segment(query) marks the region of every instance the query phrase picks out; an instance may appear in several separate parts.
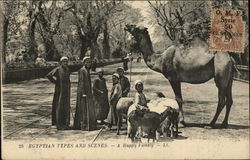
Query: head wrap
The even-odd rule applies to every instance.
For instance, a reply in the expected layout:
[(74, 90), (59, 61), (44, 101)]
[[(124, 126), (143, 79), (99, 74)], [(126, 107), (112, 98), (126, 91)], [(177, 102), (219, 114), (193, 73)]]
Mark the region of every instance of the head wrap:
[(84, 63), (88, 60), (90, 60), (90, 57), (84, 57), (83, 59), (83, 63)]
[(124, 71), (123, 67), (118, 67), (116, 71), (118, 72), (120, 70)]
[(115, 73), (111, 76), (114, 76), (118, 78), (119, 80), (119, 74)]
[(143, 84), (144, 83), (140, 80), (136, 80), (135, 82), (135, 86), (139, 84), (139, 83)]
[(68, 57), (64, 56), (60, 58), (60, 62), (64, 60), (67, 60), (68, 62)]

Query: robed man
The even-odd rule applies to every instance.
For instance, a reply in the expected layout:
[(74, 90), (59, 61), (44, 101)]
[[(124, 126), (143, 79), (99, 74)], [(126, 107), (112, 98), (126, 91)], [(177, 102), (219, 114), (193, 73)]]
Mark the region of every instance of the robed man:
[(69, 128), (70, 120), (70, 70), (68, 67), (68, 58), (63, 56), (60, 60), (60, 66), (57, 67), (47, 74), (47, 78), (53, 83), (55, 84), (55, 90), (52, 105), (52, 126), (55, 124), (58, 130), (64, 130)]
[(78, 75), (78, 79), (77, 96), (76, 109), (74, 123), (74, 129), (88, 130), (88, 131), (96, 129), (96, 124), (95, 107), (93, 101), (92, 89), (91, 84), (90, 71), (91, 65), (91, 61), (90, 57), (85, 57), (83, 60), (84, 66), (79, 70)]
[(118, 67), (117, 69), (117, 73), (119, 74), (120, 83), (122, 90), (122, 97), (127, 97), (130, 90), (130, 85), (131, 87), (129, 80), (124, 74), (124, 69), (122, 67)]

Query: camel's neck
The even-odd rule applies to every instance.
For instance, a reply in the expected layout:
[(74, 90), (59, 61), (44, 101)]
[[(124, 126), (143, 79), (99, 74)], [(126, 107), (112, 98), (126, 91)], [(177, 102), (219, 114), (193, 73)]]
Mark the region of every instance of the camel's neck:
[(148, 67), (153, 70), (157, 72), (162, 72), (161, 68), (159, 64), (157, 65), (155, 64), (159, 63), (159, 60), (156, 59), (160, 56), (154, 54), (152, 43), (149, 35), (147, 34), (148, 35), (144, 35), (139, 41), (140, 49), (143, 55), (144, 60)]
[(154, 54), (152, 43), (150, 38), (148, 34), (146, 35), (145, 35), (138, 41), (140, 41), (139, 43), (141, 52), (142, 52), (144, 60), (148, 60), (146, 59), (153, 54)]
[(143, 55), (144, 60), (146, 61), (148, 57), (152, 55), (153, 53), (154, 55), (154, 51), (153, 48), (152, 43), (148, 34), (146, 34), (142, 36), (138, 41), (139, 41), (140, 49)]

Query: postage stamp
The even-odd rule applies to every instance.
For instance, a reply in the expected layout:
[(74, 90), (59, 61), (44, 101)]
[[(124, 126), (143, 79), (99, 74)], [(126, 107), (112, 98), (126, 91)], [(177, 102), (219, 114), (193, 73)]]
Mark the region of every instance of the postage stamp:
[(224, 51), (237, 52), (244, 53), (245, 35), (244, 37), (245, 31), (245, 23), (242, 18), (242, 17), (244, 13), (243, 12), (239, 10), (225, 9), (212, 9), (211, 18), (210, 39), (210, 44), (209, 49), (212, 51)]

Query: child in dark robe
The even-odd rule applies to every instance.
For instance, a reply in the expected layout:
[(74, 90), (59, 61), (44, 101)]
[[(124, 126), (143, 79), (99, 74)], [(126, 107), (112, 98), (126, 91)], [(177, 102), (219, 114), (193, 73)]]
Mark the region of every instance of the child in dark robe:
[(96, 119), (101, 121), (101, 124), (104, 124), (104, 121), (107, 117), (109, 110), (108, 92), (106, 84), (106, 79), (103, 77), (104, 71), (103, 69), (99, 69), (97, 72), (98, 76), (99, 77), (95, 79), (93, 83), (93, 96), (95, 107)]

